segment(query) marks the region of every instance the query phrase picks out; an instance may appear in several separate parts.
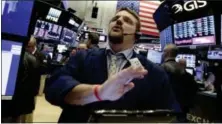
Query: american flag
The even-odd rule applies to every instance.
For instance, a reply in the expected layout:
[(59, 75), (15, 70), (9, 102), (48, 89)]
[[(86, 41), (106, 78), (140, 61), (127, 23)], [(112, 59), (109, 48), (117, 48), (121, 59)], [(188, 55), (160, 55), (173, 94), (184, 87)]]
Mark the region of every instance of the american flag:
[(153, 36), (159, 36), (159, 32), (157, 28), (156, 24), (153, 18), (153, 14), (159, 6), (162, 3), (159, 1), (141, 0), (135, 1), (130, 1), (118, 0), (117, 5), (117, 10), (123, 7), (127, 7), (133, 10), (138, 13), (141, 21), (141, 31), (144, 35), (145, 34)]

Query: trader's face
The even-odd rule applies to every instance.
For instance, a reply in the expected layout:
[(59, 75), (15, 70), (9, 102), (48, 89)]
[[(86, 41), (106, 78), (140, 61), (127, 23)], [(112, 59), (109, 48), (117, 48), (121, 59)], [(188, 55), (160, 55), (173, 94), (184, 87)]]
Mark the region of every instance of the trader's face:
[[(114, 44), (119, 44), (123, 43), (124, 40), (130, 40), (134, 41), (135, 40), (135, 36), (137, 20), (135, 17), (128, 12), (123, 10), (123, 11), (118, 12), (112, 19), (109, 25), (109, 41)], [(130, 35), (123, 35), (125, 34), (132, 34)]]
[(34, 51), (35, 47), (35, 45), (33, 43), (29, 42), (26, 48), (27, 52), (32, 53)]

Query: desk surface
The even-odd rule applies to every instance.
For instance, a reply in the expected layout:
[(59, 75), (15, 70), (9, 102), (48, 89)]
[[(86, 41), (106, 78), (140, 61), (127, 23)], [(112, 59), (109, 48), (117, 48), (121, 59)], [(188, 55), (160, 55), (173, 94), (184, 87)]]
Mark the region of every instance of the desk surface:
[(215, 98), (217, 97), (217, 94), (213, 92), (209, 91), (201, 91), (199, 92), (198, 93), (198, 94), (207, 96)]

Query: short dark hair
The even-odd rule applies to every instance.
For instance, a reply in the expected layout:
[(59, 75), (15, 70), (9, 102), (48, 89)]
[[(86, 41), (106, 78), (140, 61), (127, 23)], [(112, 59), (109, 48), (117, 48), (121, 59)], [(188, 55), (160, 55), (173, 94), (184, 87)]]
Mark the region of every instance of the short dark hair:
[(98, 44), (99, 42), (99, 35), (95, 33), (91, 32), (89, 34), (89, 40), (91, 40), (91, 44)]
[(126, 11), (135, 17), (137, 21), (136, 28), (136, 32), (140, 32), (141, 24), (140, 19), (137, 13), (133, 10), (129, 8), (125, 7), (118, 9), (117, 13), (121, 11)]

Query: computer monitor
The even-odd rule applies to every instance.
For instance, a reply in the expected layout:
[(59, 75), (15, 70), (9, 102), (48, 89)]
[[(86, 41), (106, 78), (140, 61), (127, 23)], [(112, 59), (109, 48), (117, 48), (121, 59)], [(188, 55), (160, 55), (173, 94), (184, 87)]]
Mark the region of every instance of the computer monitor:
[(15, 87), (16, 85), (18, 70), (19, 68), (19, 64), (21, 57), (22, 48), (23, 44), (19, 42), (15, 41), (6, 40), (2, 40), (2, 66), (2, 91), (1, 95), (3, 96), (2, 99), (6, 99), (10, 100), (14, 94)]
[(160, 64), (161, 62), (162, 56), (162, 52), (161, 52), (154, 50), (148, 50), (147, 59), (155, 63)]
[(205, 45), (216, 45), (215, 32), (215, 23), (214, 16), (205, 16), (207, 17), (203, 17), (196, 19), (195, 19), (174, 24), (174, 43), (179, 46), (190, 45), (200, 45), (198, 46)]
[(52, 7), (51, 6), (46, 17), (46, 19), (57, 23), (59, 19), (62, 12), (62, 11)]
[(222, 60), (222, 50), (210, 50), (212, 51), (208, 51), (208, 53), (207, 58), (213, 60)]
[(50, 46), (49, 44), (44, 44), (44, 47), (43, 47), (41, 52), (45, 54), (45, 55), (49, 55), (52, 59), (53, 57), (54, 46)]
[(27, 36), (30, 20), (32, 12), (34, 1), (32, 0), (28, 1), (20, 0), (2, 0), (2, 20), (2, 32), (11, 34), (23, 36)]
[(202, 64), (199, 66), (197, 66), (195, 72), (196, 70), (196, 73), (195, 80), (199, 81), (203, 81), (204, 79), (203, 80), (204, 72), (204, 65)]
[(62, 54), (58, 54), (56, 60), (58, 62), (60, 62), (62, 60), (63, 56)]
[(48, 40), (50, 39), (51, 40), (59, 40), (61, 34), (62, 28), (62, 26), (59, 26), (59, 25), (44, 21), (40, 20), (37, 20), (34, 32), (34, 36), (38, 38), (40, 38)]
[(65, 42), (71, 43), (75, 42), (76, 36), (77, 35), (76, 32), (73, 31), (67, 28), (63, 28), (63, 30), (60, 41)]
[(58, 46), (57, 44), (57, 49), (59, 53), (61, 53), (67, 50), (68, 48), (67, 49), (66, 45), (59, 44)]
[(196, 56), (191, 54), (179, 54), (178, 56), (177, 54), (176, 60), (178, 63), (180, 59), (185, 59), (186, 61), (186, 65), (187, 63), (186, 67), (187, 67), (195, 68), (196, 66)]
[(172, 31), (172, 27), (170, 26), (160, 32), (160, 37), (161, 51), (163, 51), (164, 47), (168, 44), (172, 44), (173, 42), (173, 36), (172, 38), (173, 34)]

